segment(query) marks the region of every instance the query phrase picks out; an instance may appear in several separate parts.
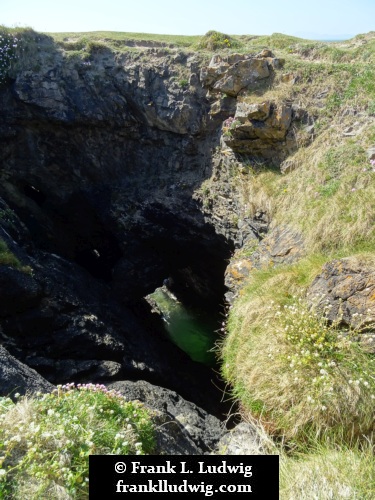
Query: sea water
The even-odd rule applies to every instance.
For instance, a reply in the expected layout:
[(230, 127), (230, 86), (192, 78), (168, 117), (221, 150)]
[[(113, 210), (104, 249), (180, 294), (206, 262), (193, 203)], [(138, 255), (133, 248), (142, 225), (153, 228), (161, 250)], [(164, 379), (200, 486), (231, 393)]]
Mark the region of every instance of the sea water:
[(187, 308), (164, 286), (156, 289), (153, 293), (148, 295), (146, 299), (151, 303), (152, 302), (156, 310), (161, 316), (164, 321), (166, 331), (169, 337), (178, 347), (184, 351), (195, 361), (210, 365), (211, 366), (215, 364), (215, 355), (213, 350), (217, 336), (215, 329), (216, 323), (203, 312)]

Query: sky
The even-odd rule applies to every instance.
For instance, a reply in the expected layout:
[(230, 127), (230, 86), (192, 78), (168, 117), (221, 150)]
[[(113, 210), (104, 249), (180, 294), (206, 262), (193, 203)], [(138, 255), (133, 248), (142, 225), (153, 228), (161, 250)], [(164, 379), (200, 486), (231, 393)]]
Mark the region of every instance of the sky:
[(28, 26), (38, 31), (47, 32), (120, 31), (166, 34), (201, 35), (212, 29), (229, 34), (269, 35), (275, 32), (302, 37), (320, 39), (340, 39), (375, 30), (375, 0), (262, 0), (183, 0), (56, 0), (0, 0), (0, 24), (12, 27), (17, 26)]

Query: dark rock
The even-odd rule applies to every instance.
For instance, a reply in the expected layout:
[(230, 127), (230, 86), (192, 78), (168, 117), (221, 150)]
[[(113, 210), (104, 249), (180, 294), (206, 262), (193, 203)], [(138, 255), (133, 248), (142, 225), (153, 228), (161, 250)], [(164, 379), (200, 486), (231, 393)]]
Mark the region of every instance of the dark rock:
[(113, 361), (97, 360), (87, 360), (81, 361), (72, 359), (58, 360), (34, 356), (28, 356), (25, 360), (28, 366), (32, 367), (40, 373), (45, 375), (50, 380), (56, 383), (65, 382), (74, 382), (78, 381), (95, 383), (110, 380), (117, 380), (123, 377), (122, 364)]
[(42, 294), (41, 288), (34, 278), (25, 272), (13, 268), (8, 266), (0, 265), (0, 316), (7, 316), (33, 308), (38, 304), (41, 298)]
[(116, 379), (124, 376), (133, 379), (146, 379), (154, 383), (166, 386), (181, 393), (185, 398), (195, 401), (212, 412), (219, 415), (226, 412), (219, 406), (220, 392), (214, 393), (211, 380), (216, 380), (216, 384), (220, 383), (212, 369), (193, 361), (162, 334), (161, 330), (146, 324), (118, 302), (110, 289), (78, 266), (61, 258), (43, 252), (38, 254), (39, 259), (34, 261), (34, 280), (39, 291), (43, 289), (43, 296), (32, 308), (21, 312), (10, 311), (2, 323), (3, 331), (1, 335), (5, 346), (19, 359), (29, 363), (51, 382), (58, 383)]
[(157, 454), (200, 454), (213, 451), (226, 431), (220, 421), (194, 404), (185, 400), (175, 392), (162, 387), (154, 386), (142, 380), (135, 382), (121, 381), (109, 384), (109, 388), (117, 390), (130, 400), (138, 399), (157, 412), (160, 425), (157, 429), (158, 441)]
[(22, 395), (27, 394), (31, 394), (37, 392), (43, 392), (41, 393), (51, 392), (55, 387), (37, 373), (37, 372), (23, 364), (8, 353), (8, 352), (4, 347), (0, 345), (0, 396), (6, 396), (13, 397), (17, 393)]

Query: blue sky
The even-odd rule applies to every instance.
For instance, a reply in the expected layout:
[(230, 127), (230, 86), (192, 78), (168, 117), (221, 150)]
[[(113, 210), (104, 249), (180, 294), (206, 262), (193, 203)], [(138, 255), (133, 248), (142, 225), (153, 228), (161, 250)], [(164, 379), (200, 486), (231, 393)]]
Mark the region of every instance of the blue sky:
[(212, 29), (231, 34), (270, 34), (276, 32), (310, 38), (334, 38), (368, 32), (375, 29), (375, 0), (313, 0), (308, 2), (301, 0), (215, 0), (211, 1), (201, 0), (114, 0), (67, 0), (55, 2), (51, 0), (1, 0), (0, 9), (0, 23), (9, 26), (30, 26), (36, 30), (48, 32), (75, 31), (95, 31), (100, 30), (168, 34), (201, 35)]

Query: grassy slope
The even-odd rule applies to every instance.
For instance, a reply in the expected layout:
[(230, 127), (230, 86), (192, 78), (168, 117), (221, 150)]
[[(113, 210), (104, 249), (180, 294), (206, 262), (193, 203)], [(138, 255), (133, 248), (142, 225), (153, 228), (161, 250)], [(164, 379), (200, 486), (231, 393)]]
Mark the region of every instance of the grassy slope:
[[(248, 206), (250, 214), (260, 208), (271, 213), (272, 225), (288, 224), (299, 230), (305, 237), (306, 255), (303, 261), (294, 265), (267, 269), (253, 273), (230, 312), (226, 335), (220, 347), (224, 377), (232, 384), (234, 394), (242, 404), (244, 418), (257, 418), (267, 432), (283, 443), (278, 449), (283, 456), (281, 475), (281, 498), (372, 498), (374, 493), (373, 472), (375, 380), (374, 357), (362, 352), (355, 343), (340, 342), (340, 329), (313, 317), (305, 305), (306, 289), (321, 269), (323, 263), (336, 257), (357, 255), (373, 263), (375, 254), (375, 171), (367, 156), (366, 150), (375, 144), (375, 32), (344, 43), (325, 43), (296, 40), (280, 35), (260, 37), (247, 43), (249, 48), (261, 48), (264, 44), (286, 60), (283, 74), (289, 74), (295, 83), (288, 83), (278, 74), (270, 88), (240, 97), (248, 103), (270, 100), (297, 103), (315, 117), (314, 142), (304, 141), (303, 133), (297, 129), (301, 147), (292, 157), (300, 167), (286, 176), (246, 159), (247, 175), (238, 174), (244, 200)], [(339, 472), (349, 478), (340, 490)], [(360, 444), (364, 435), (367, 445)]]

